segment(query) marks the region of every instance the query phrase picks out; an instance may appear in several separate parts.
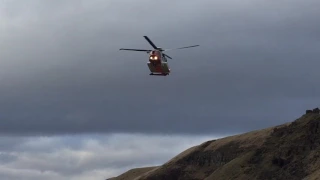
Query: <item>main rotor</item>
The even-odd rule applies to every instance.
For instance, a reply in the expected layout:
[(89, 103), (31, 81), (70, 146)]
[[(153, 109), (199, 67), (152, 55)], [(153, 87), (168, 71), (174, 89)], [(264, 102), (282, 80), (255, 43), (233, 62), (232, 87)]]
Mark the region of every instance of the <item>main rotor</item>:
[[(153, 50), (139, 49), (129, 49), (121, 48), (120, 50), (138, 51), (140, 51), (150, 53), (152, 51), (156, 50), (161, 52), (173, 50), (188, 48), (195, 47), (199, 46), (200, 45), (196, 45), (184, 47), (171, 49), (162, 49), (161, 47), (157, 47), (147, 36), (143, 36), (154, 49)], [(164, 53), (162, 53), (162, 54), (170, 59), (172, 59), (171, 57)]]

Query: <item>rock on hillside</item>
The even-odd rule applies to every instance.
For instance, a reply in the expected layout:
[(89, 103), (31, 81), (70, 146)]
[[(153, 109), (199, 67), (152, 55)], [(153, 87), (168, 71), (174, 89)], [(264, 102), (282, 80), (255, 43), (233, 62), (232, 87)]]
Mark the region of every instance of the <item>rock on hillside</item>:
[[(200, 180), (235, 179), (257, 179), (261, 180), (268, 179), (314, 180), (318, 178), (320, 174), (320, 116), (318, 108), (311, 111), (306, 111), (306, 114), (291, 123), (238, 135), (226, 137), (217, 140), (209, 141), (189, 149), (181, 153), (166, 163), (161, 166), (152, 168), (149, 171), (136, 174), (134, 180)], [(122, 180), (133, 180), (128, 178), (122, 178)], [(113, 180), (120, 180), (116, 176)]]

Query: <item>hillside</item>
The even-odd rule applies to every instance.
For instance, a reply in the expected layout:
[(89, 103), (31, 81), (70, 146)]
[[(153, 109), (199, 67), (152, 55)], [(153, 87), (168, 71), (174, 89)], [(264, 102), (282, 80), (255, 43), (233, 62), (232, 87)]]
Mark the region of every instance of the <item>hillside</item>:
[(232, 179), (270, 179), (313, 180), (320, 179), (320, 119), (319, 108), (312, 110), (307, 110), (305, 114), (293, 122), (278, 126), (214, 140), (206, 142), (188, 149), (161, 166), (148, 169), (134, 173), (130, 171), (112, 179), (114, 180), (195, 180)]
[(154, 169), (158, 167), (144, 167), (142, 168), (138, 168), (132, 169), (120, 175), (120, 176), (107, 179), (108, 180), (128, 180), (128, 179), (132, 180), (138, 177), (142, 174), (149, 172)]

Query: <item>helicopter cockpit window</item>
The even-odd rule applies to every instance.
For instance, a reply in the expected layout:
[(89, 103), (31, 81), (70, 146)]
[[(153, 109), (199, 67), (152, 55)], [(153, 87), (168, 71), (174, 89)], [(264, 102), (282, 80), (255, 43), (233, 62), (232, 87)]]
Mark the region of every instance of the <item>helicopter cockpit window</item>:
[(164, 62), (167, 62), (167, 60), (168, 59), (164, 58)]
[(152, 55), (156, 55), (159, 56), (161, 54), (157, 51), (152, 51), (151, 53)]
[(159, 60), (160, 58), (160, 53), (157, 51), (152, 51), (150, 55), (150, 60)]

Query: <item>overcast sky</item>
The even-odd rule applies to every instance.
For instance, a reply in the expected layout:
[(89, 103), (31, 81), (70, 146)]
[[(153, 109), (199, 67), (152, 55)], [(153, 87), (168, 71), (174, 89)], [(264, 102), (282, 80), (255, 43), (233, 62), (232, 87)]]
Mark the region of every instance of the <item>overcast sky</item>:
[[(251, 0), (237, 1), (199, 0), (195, 1), (175, 0), (152, 1), (148, 0), (31, 0), (27, 1), (11, 0), (0, 0), (0, 133), (4, 136), (0, 140), (0, 176), (10, 179), (19, 179), (19, 175), (29, 174), (30, 179), (84, 178), (94, 176), (117, 174), (110, 166), (109, 155), (121, 150), (131, 150), (126, 139), (108, 141), (110, 137), (115, 138), (118, 133), (124, 133), (131, 137), (129, 133), (139, 133), (133, 146), (142, 148), (149, 141), (162, 148), (173, 147), (173, 150), (153, 161), (139, 160), (127, 160), (125, 164), (118, 153), (114, 162), (123, 168), (129, 167), (131, 162), (141, 162), (139, 165), (163, 162), (193, 143), (198, 144), (208, 137), (213, 138), (267, 127), (291, 121), (303, 114), (306, 109), (320, 106), (320, 59), (320, 26), (318, 22), (320, 1), (310, 0), (255, 1)], [(173, 73), (166, 77), (149, 76), (149, 71), (147, 65), (148, 55), (140, 52), (119, 51), (120, 48), (151, 48), (143, 36), (146, 35), (158, 46), (164, 48), (173, 48), (197, 44), (200, 47), (167, 52), (173, 59), (168, 62)], [(93, 153), (99, 162), (90, 163), (90, 169), (86, 163), (70, 168), (58, 168), (54, 166), (60, 163), (65, 165), (63, 157), (73, 154), (68, 162), (79, 161), (87, 154)], [(62, 158), (54, 164), (46, 166), (41, 161), (56, 157)], [(170, 145), (162, 144), (159, 138), (166, 141), (162, 134), (170, 134)], [(140, 149), (148, 153), (164, 153), (155, 149)], [(115, 152), (107, 151), (103, 148), (117, 146)], [(98, 137), (90, 137), (92, 133), (103, 133)], [(62, 136), (67, 134), (73, 134), (72, 139)], [(46, 174), (40, 173), (47, 168), (50, 171)], [(197, 135), (190, 141), (188, 135)], [(33, 135), (27, 139), (21, 138), (26, 135)], [(30, 165), (29, 160), (38, 162)], [(43, 139), (40, 135), (51, 136)]]

